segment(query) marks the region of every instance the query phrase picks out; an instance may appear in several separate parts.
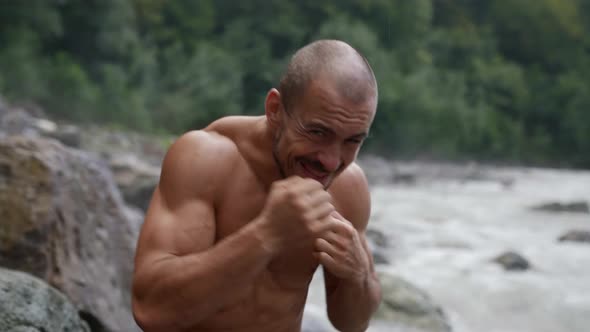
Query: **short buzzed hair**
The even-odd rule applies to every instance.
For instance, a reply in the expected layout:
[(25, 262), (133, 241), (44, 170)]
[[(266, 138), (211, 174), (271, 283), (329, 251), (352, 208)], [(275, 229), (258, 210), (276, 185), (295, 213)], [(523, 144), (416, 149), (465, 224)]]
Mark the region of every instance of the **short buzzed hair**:
[(336, 86), (340, 94), (355, 102), (361, 103), (370, 97), (377, 98), (377, 83), (372, 69), (363, 55), (351, 46), (344, 42), (336, 40), (318, 40), (298, 50), (291, 59), (280, 81), (278, 88), (286, 110), (292, 108), (298, 99), (302, 98), (310, 82), (321, 75), (325, 75), (336, 80)]

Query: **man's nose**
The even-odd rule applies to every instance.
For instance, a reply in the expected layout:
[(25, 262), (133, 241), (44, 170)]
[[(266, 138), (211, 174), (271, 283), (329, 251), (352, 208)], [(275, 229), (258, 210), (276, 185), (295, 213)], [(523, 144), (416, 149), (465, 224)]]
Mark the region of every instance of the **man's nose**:
[(322, 164), (326, 171), (331, 172), (335, 172), (340, 166), (342, 162), (341, 159), (341, 153), (339, 147), (334, 147), (334, 146), (327, 149), (323, 150), (318, 154), (318, 159)]

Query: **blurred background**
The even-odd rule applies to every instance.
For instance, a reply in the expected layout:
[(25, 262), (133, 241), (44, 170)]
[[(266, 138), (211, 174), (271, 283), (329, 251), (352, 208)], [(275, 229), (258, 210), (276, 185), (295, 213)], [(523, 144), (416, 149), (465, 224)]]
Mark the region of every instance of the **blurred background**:
[[(265, 93), (277, 83), (292, 53), (317, 38), (342, 39), (361, 51), (372, 65), (379, 83), (379, 103), (376, 118), (359, 160), (370, 182), (373, 205), (367, 236), (383, 288), (383, 302), (370, 326), (369, 332), (588, 332), (590, 324), (590, 17), (590, 0), (313, 0), (283, 1), (275, 0), (0, 0), (0, 331), (54, 331), (137, 332), (130, 310), (130, 288), (136, 240), (169, 144), (184, 131), (201, 128), (223, 115), (262, 115)], [(333, 332), (325, 313), (325, 301), (320, 268), (312, 282), (302, 332)]]
[(105, 123), (147, 132), (176, 134), (203, 126), (222, 115), (237, 114), (262, 114), (264, 96), (270, 87), (276, 86), (282, 69), (294, 51), (308, 42), (320, 38), (337, 38), (347, 41), (362, 52), (373, 66), (380, 88), (379, 112), (366, 150), (403, 158), (472, 159), (559, 166), (590, 167), (590, 5), (586, 0), (499, 0), (479, 1), (459, 0), (271, 1), (117, 0), (2, 0), (0, 4), (0, 93), (10, 102), (31, 102), (39, 105), (51, 116), (80, 122)]

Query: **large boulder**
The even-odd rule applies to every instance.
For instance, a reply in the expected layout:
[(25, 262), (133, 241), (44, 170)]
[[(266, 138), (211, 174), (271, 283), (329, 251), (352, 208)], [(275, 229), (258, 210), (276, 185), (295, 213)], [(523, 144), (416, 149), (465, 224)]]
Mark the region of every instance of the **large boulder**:
[(89, 326), (80, 317), (76, 309), (63, 294), (39, 279), (28, 274), (16, 271), (0, 268), (0, 331), (13, 332), (90, 332)]
[(17, 137), (0, 139), (0, 235), (0, 266), (28, 272), (43, 279), (63, 292), (94, 326), (104, 326), (107, 331), (137, 331), (130, 309), (130, 291), (133, 263), (133, 255), (141, 221), (133, 212), (126, 208), (113, 180), (111, 172), (106, 164), (81, 151), (68, 148), (53, 140)]
[(115, 131), (111, 129), (94, 126), (83, 128), (67, 123), (58, 123), (45, 118), (32, 115), (26, 108), (7, 108), (5, 112), (0, 112), (0, 138), (11, 136), (24, 136), (32, 138), (43, 138), (56, 139), (64, 145), (92, 153), (98, 158), (106, 160), (114, 174), (115, 180), (126, 202), (145, 211), (149, 204), (153, 191), (159, 180), (160, 167), (167, 148), (172, 141), (172, 137), (158, 137), (154, 138), (131, 132)]
[(450, 332), (452, 329), (441, 307), (434, 303), (428, 294), (402, 278), (397, 276), (381, 272), (379, 276), (382, 289), (382, 301), (374, 317), (376, 319), (390, 321), (397, 329), (405, 331)]

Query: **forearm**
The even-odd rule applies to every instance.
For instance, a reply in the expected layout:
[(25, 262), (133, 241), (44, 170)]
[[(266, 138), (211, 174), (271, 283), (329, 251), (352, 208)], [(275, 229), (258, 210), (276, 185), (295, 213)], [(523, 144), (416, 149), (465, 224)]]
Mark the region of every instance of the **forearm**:
[(328, 315), (332, 323), (339, 331), (346, 332), (350, 332), (365, 331), (367, 327), (372, 314), (375, 312), (381, 300), (381, 291), (379, 283), (374, 273), (368, 273), (365, 279), (361, 281), (341, 280), (336, 287), (327, 297), (328, 311)]
[(229, 236), (206, 251), (185, 256), (172, 256), (161, 259), (136, 274), (142, 277), (138, 277), (133, 288), (138, 290), (135, 299), (142, 315), (156, 331), (161, 330), (166, 331), (194, 326), (200, 321), (244, 296), (249, 290), (255, 278), (261, 273), (273, 256), (272, 252), (266, 249), (256, 224), (252, 222), (237, 232)]

